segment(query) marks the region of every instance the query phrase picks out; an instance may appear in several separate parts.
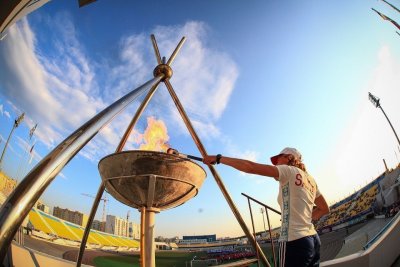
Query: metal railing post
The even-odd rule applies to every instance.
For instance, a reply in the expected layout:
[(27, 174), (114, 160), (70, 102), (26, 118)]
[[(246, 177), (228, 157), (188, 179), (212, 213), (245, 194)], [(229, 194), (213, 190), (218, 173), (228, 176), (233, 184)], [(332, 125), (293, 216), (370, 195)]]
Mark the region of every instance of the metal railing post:
[(254, 236), (255, 234), (254, 225), (250, 201), (251, 200), (264, 207), (264, 208), (266, 212), (267, 220), (269, 229), (270, 241), (272, 249), (273, 258), (274, 262), (274, 266), (278, 266), (276, 264), (276, 257), (275, 252), (274, 243), (272, 235), (271, 225), (270, 223), (268, 209), (280, 215), (281, 213), (278, 211), (259, 201), (243, 193), (241, 194), (246, 197), (248, 201), (249, 205), (249, 209), (250, 211), (253, 228)]
[[(251, 199), (247, 199), (248, 201), (249, 208), (250, 212), (250, 214), (252, 225), (254, 240), (257, 242), (256, 234), (255, 229), (254, 221), (251, 207), (250, 200)], [(257, 260), (258, 258), (257, 265), (258, 267), (260, 266), (259, 261), (259, 254), (258, 250), (256, 250)]]

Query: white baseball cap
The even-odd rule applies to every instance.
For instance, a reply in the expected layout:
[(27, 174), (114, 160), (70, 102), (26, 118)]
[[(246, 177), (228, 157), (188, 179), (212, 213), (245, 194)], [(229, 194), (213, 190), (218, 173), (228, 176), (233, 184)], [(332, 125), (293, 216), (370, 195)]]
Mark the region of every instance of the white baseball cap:
[(302, 161), (302, 156), (300, 152), (297, 149), (289, 147), (287, 147), (283, 149), (278, 155), (271, 157), (271, 161), (275, 166), (277, 163), (278, 157), (282, 155), (290, 155), (295, 156), (293, 157), (299, 161)]

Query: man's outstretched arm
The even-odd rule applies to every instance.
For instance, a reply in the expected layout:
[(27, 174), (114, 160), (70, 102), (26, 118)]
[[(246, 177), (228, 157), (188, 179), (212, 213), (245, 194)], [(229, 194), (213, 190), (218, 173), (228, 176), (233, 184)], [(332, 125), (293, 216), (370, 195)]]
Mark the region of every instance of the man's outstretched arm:
[[(278, 169), (274, 166), (265, 164), (260, 164), (252, 161), (241, 159), (222, 156), (220, 159), (220, 163), (227, 165), (241, 171), (248, 173), (277, 178), (279, 175)], [(203, 162), (206, 164), (215, 164), (216, 162), (216, 155), (212, 155), (208, 156), (208, 155), (204, 157)]]

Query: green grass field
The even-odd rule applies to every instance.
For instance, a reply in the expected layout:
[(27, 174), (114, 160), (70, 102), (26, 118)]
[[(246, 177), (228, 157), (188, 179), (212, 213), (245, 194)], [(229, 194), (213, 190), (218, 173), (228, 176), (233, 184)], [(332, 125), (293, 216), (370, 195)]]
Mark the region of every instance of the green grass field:
[[(190, 266), (189, 263), (195, 256), (199, 259), (207, 256), (207, 252), (192, 252), (160, 251), (156, 251), (156, 267), (185, 267)], [(107, 256), (95, 257), (94, 262), (96, 267), (107, 267), (111, 266), (116, 267), (140, 267), (139, 262), (139, 255), (135, 255), (123, 256), (115, 255), (117, 256)], [(264, 251), (264, 252), (270, 261), (272, 267), (273, 265), (272, 258), (270, 250)], [(253, 264), (252, 266), (257, 266), (257, 264)], [(188, 265), (185, 264), (188, 263)]]
[[(177, 252), (165, 251), (161, 251), (156, 253), (156, 267), (186, 267), (186, 263), (193, 259), (194, 255), (199, 258), (207, 255), (205, 252)], [(113, 256), (95, 257), (94, 262), (96, 267), (106, 267), (110, 266), (117, 267), (139, 267), (139, 255), (131, 255), (127, 256)]]

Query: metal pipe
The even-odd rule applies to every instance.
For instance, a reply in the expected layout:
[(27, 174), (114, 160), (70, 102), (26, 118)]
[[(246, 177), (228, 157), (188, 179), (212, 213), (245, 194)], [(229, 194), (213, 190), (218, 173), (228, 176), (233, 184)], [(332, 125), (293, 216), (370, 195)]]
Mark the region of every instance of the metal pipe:
[(0, 262), (3, 262), (5, 256), (8, 248), (17, 230), (37, 200), (56, 176), (63, 168), (98, 132), (130, 103), (143, 93), (158, 85), (165, 75), (161, 74), (150, 80), (138, 88), (132, 91), (118, 100), (91, 119), (69, 136), (54, 149), (34, 167), (14, 190), (3, 205), (0, 211)]
[(6, 142), (1, 155), (0, 158), (0, 170), (2, 170), (2, 163), (5, 152), (8, 146), (9, 141), (16, 127), (14, 123), (12, 130), (11, 130)]
[(155, 215), (157, 211), (156, 211), (152, 209), (147, 209), (145, 215), (145, 222), (144, 241), (145, 239), (144, 251), (145, 267), (155, 267), (155, 246), (154, 237), (155, 219)]
[(93, 223), (94, 217), (96, 213), (105, 188), (105, 186), (103, 182), (101, 182), (97, 193), (93, 203), (92, 207), (85, 229), (81, 242), (81, 243), (76, 265), (78, 267), (80, 267), (82, 262), (83, 256), (86, 246), (87, 240), (89, 236), (92, 223)]
[(281, 212), (278, 211), (273, 208), (272, 208), (265, 204), (251, 197), (244, 193), (240, 193), (244, 196), (261, 205), (262, 206), (263, 206), (267, 209), (269, 209), (278, 214), (281, 215)]
[[(244, 221), (241, 215), (233, 201), (223, 182), (219, 175), (215, 169), (214, 166), (210, 165), (209, 168), (214, 177), (215, 180), (227, 202), (247, 237), (252, 243), (254, 248), (260, 252), (262, 262), (267, 266), (270, 267), (270, 265), (268, 261), (257, 242), (254, 239), (250, 231)], [(172, 86), (167, 78), (164, 82), (178, 110), (195, 143), (203, 157), (207, 155), (205, 148), (201, 142), (191, 123)]]
[(14, 131), (19, 125), (24, 118), (25, 114), (26, 113), (22, 113), (19, 117), (15, 119), (12, 130), (11, 131), (8, 137), (2, 152), (0, 159), (0, 171), (2, 168), (2, 163), (4, 155), (8, 145), (10, 139)]
[(140, 267), (145, 267), (145, 245), (145, 225), (146, 219), (145, 221), (146, 215), (146, 207), (142, 206), (140, 210), (141, 214), (141, 218), (140, 239), (140, 257), (139, 259), (140, 263)]
[(154, 34), (151, 34), (151, 39), (157, 62), (159, 65), (162, 64), (160, 53), (158, 47)]
[[(158, 87), (159, 86), (153, 86), (149, 91), (142, 102), (135, 114), (127, 128), (116, 149), (116, 153), (121, 152), (127, 141), (133, 129), (144, 110), (153, 96)], [(77, 262), (77, 267), (80, 267), (87, 241), (88, 235), (90, 228), (86, 227), (85, 230), (85, 235), (87, 231), (87, 233), (82, 240)], [(164, 64), (166, 63), (161, 61), (161, 58), (155, 37), (152, 33), (151, 39), (158, 64)], [(94, 203), (92, 208), (91, 215), (93, 220), (98, 207), (98, 203)], [(101, 194), (105, 191), (105, 186), (101, 185), (98, 194), (102, 191)], [(144, 252), (144, 250), (141, 250), (141, 253)], [(146, 257), (141, 257), (143, 260)], [(101, 196), (98, 201), (100, 202)], [(95, 209), (95, 211), (92, 210)]]
[[(256, 241), (256, 235), (254, 221), (251, 207), (250, 200), (251, 199), (246, 199), (248, 200), (248, 204), (250, 213), (251, 220), (253, 233), (254, 238)], [(259, 254), (258, 250), (256, 250), (257, 260), (258, 258), (257, 265), (259, 267), (260, 265), (259, 258)]]
[[(376, 108), (380, 108), (384, 115), (390, 125), (391, 128), (394, 133), (399, 145), (400, 145), (400, 140), (394, 128), (386, 114), (383, 109), (380, 103), (380, 99), (369, 92), (368, 94), (371, 102)], [(380, 13), (373, 9), (373, 10), (379, 14), (381, 14)]]
[[(142, 113), (148, 104), (158, 87), (157, 85), (150, 88), (149, 92), (148, 92), (135, 114), (127, 128), (116, 149), (116, 153), (121, 152), (129, 137), (133, 129)], [(90, 230), (91, 224), (97, 211), (99, 202), (100, 202), (103, 193), (105, 189), (105, 186), (102, 182), (99, 188), (98, 192), (94, 201), (88, 221), (88, 223), (85, 228), (85, 232), (81, 241), (80, 249), (77, 260), (77, 267), (80, 267), (85, 249)], [(89, 223), (90, 220), (90, 225)]]
[(269, 209), (265, 208), (267, 220), (269, 228), (270, 239), (271, 243), (273, 258), (274, 262), (274, 266), (278, 266), (276, 264), (276, 259), (275, 252), (274, 243), (272, 235), (271, 227), (269, 217), (268, 210)]
[(130, 135), (138, 120), (147, 106), (149, 102), (153, 96), (158, 87), (159, 86), (155, 86), (154, 88), (153, 86), (145, 97), (142, 102), (131, 121), (124, 134), (116, 150), (116, 153), (121, 152), (127, 141)]
[(174, 60), (177, 54), (181, 48), (184, 43), (186, 39), (187, 38), (183, 37), (182, 38), (172, 54), (168, 60), (167, 65), (170, 66)]
[(381, 106), (380, 104), (379, 107), (383, 113), (389, 124), (397, 140), (399, 145), (400, 145), (400, 140), (391, 122)]
[[(280, 215), (281, 213), (265, 204), (251, 197), (246, 194), (242, 193), (242, 195), (246, 197), (249, 200), (247, 201), (251, 200), (264, 207), (266, 212), (267, 220), (269, 228), (270, 239), (272, 248), (273, 258), (274, 262), (274, 266), (276, 266), (276, 258), (275, 253), (274, 244), (272, 236), (271, 225), (270, 223), (268, 209), (270, 209), (276, 213)], [(251, 213), (251, 209), (249, 204), (250, 211)], [(264, 221), (264, 216), (263, 219)], [(265, 224), (264, 227), (265, 229)]]

